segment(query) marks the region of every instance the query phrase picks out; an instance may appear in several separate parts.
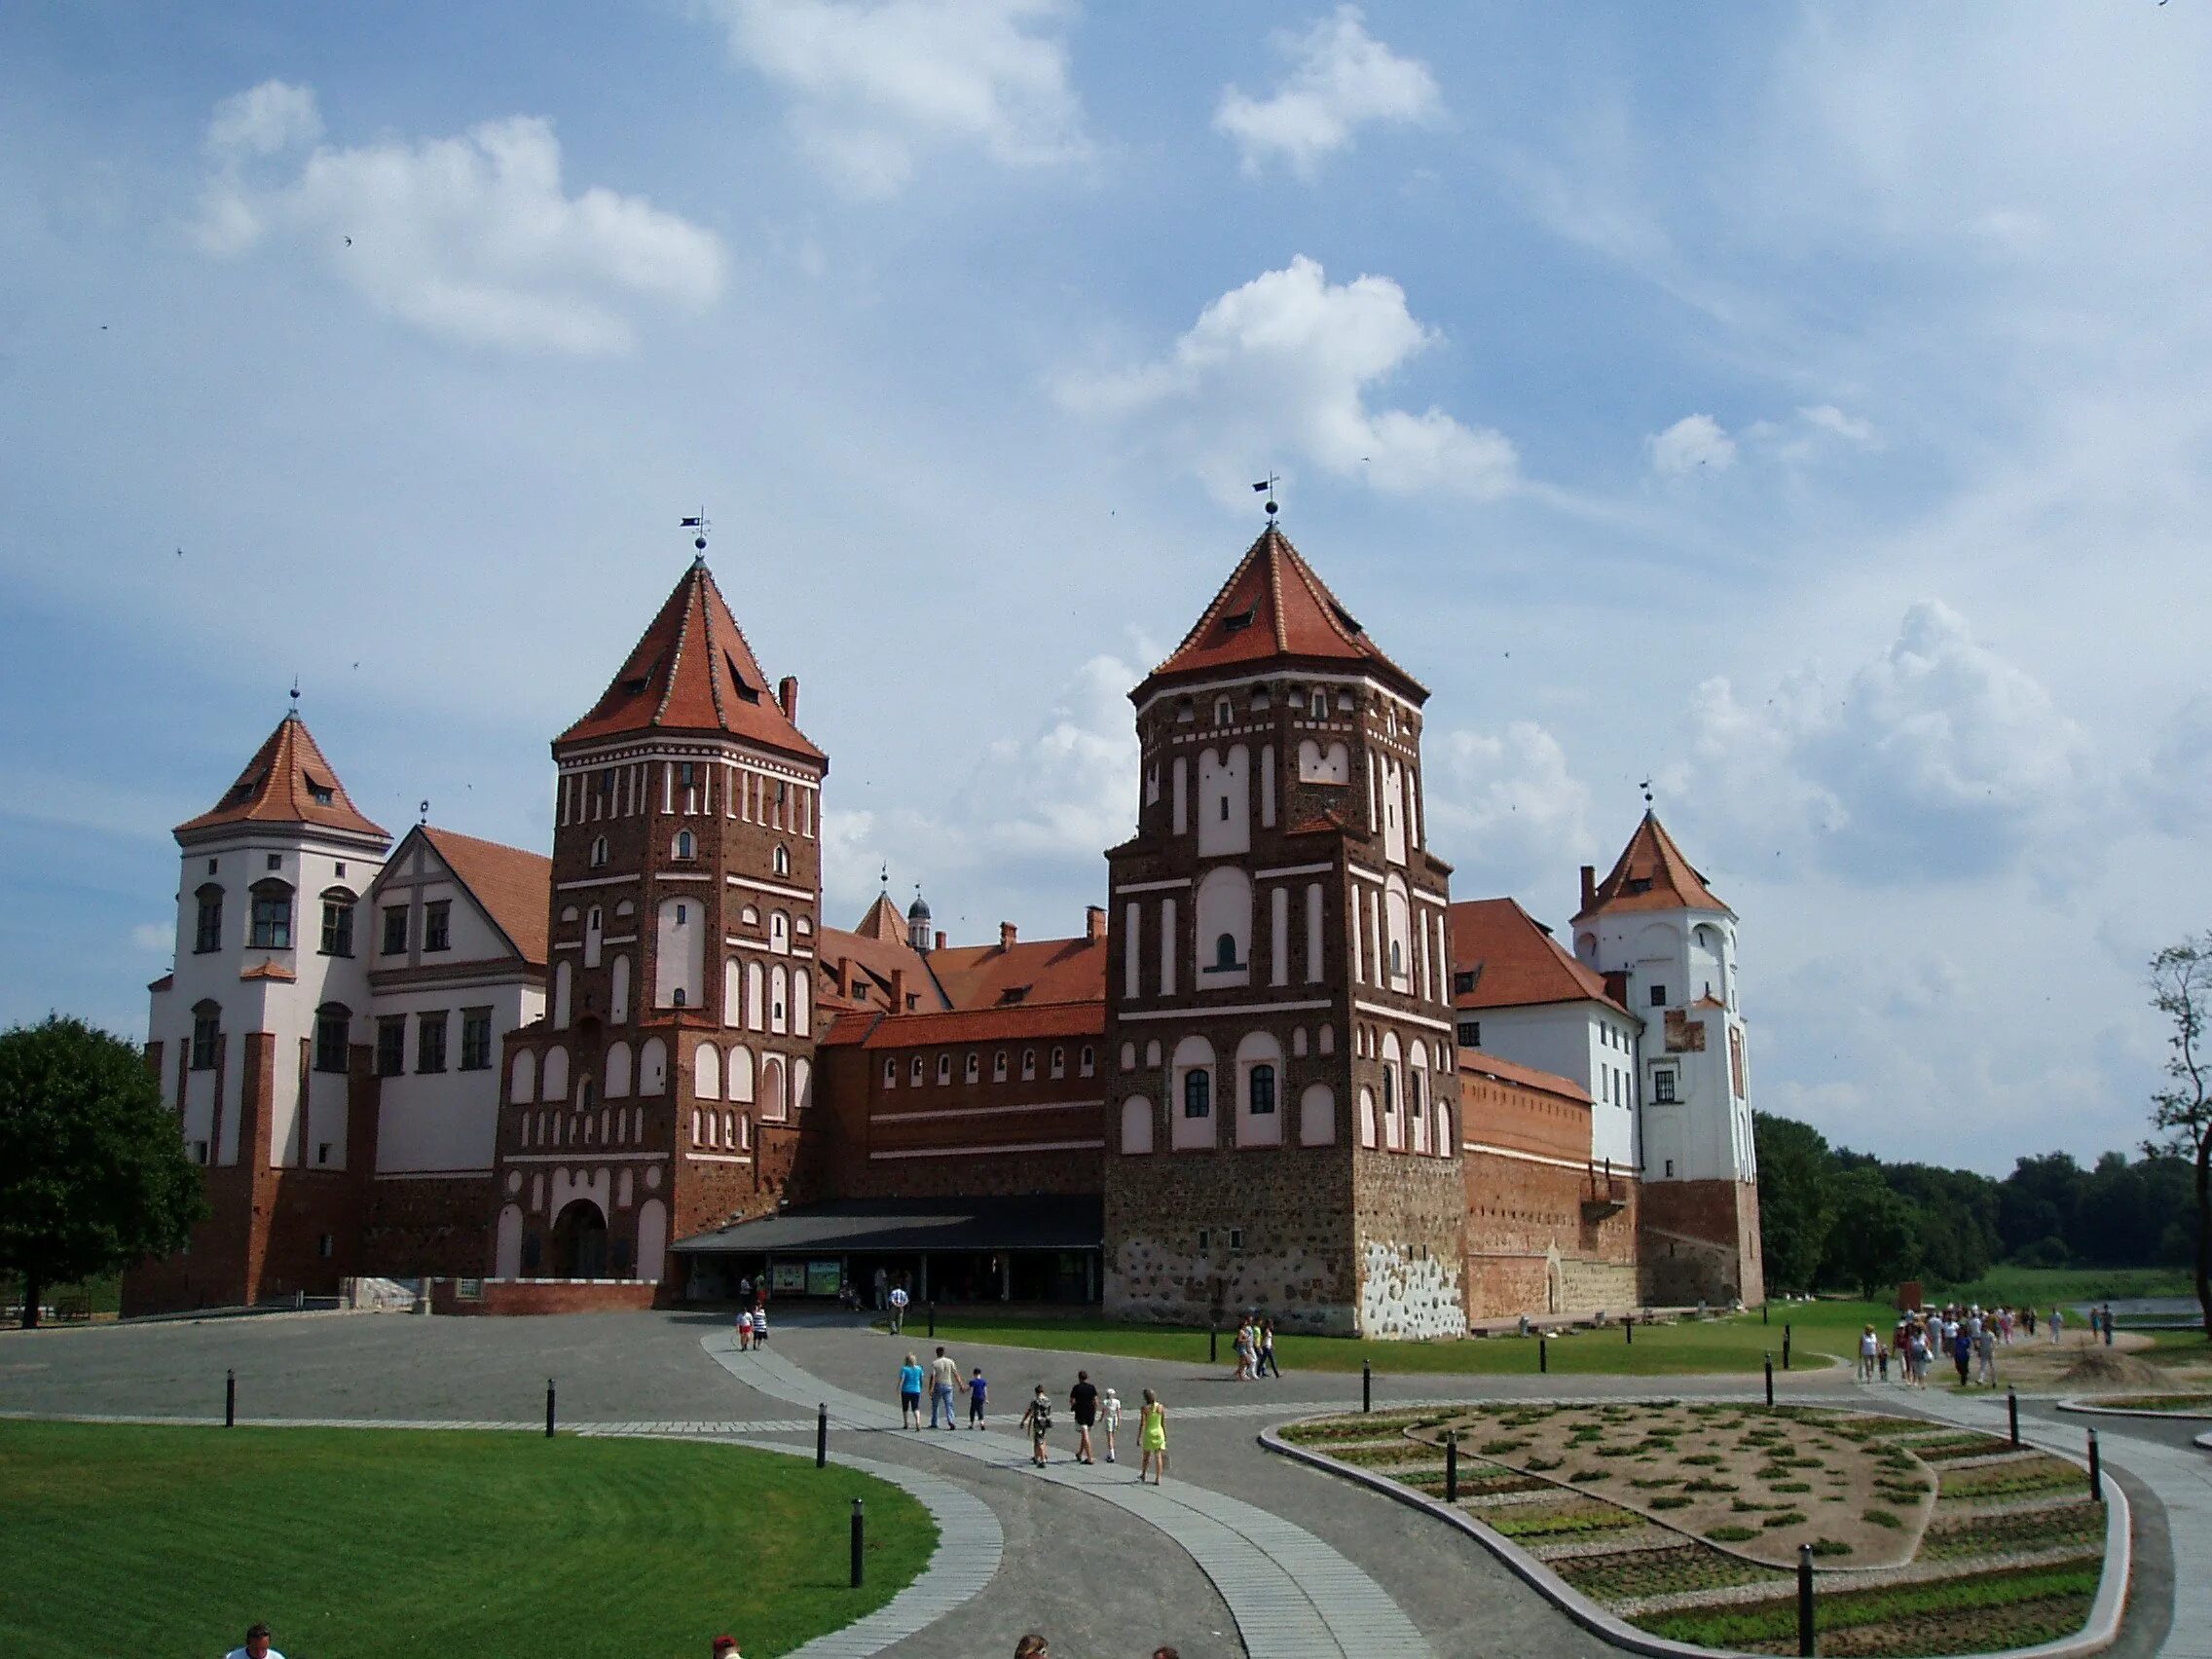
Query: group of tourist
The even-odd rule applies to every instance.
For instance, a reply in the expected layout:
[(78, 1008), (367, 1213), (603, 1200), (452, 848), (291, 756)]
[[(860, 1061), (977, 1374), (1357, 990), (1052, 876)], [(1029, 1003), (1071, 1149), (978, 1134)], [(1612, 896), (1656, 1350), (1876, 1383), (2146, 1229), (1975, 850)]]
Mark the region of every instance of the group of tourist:
[[(930, 1402), (929, 1429), (956, 1429), (954, 1392), (967, 1391), (969, 1428), (979, 1431), (987, 1428), (988, 1382), (981, 1367), (975, 1367), (966, 1379), (941, 1346), (926, 1367), (913, 1352), (906, 1353), (898, 1375), (903, 1428), (922, 1431), (921, 1403), (926, 1389)], [(1100, 1388), (1080, 1369), (1068, 1397), (1068, 1409), (1076, 1430), (1075, 1461), (1086, 1465), (1097, 1462), (1094, 1432), (1102, 1437), (1106, 1462), (1118, 1462), (1118, 1438), (1124, 1407), (1114, 1387)], [(1139, 1416), (1140, 1483), (1161, 1484), (1166, 1461), (1165, 1406), (1150, 1388), (1143, 1390)], [(1017, 1422), (1029, 1434), (1033, 1466), (1046, 1467), (1055, 1403), (1040, 1380)]]
[(740, 1351), (749, 1351), (756, 1347), (764, 1348), (769, 1343), (769, 1323), (767, 1308), (767, 1287), (764, 1279), (757, 1287), (751, 1286), (749, 1280), (743, 1288), (752, 1292), (749, 1298), (741, 1298), (741, 1308), (735, 1323)]
[[(1891, 1381), (1893, 1360), (1900, 1385), (1926, 1387), (1935, 1364), (1947, 1360), (1955, 1369), (1960, 1386), (1997, 1386), (1997, 1350), (2012, 1345), (2016, 1334), (2030, 1340), (2037, 1334), (2038, 1317), (2034, 1309), (1964, 1307), (1954, 1304), (1937, 1310), (1917, 1309), (1899, 1316), (1886, 1344), (1872, 1323), (1864, 1325), (1859, 1343), (1857, 1380), (1862, 1383)], [(2061, 1341), (2065, 1325), (2064, 1309), (2054, 1307), (2045, 1324), (2053, 1345)], [(2092, 1309), (2089, 1314), (2091, 1340), (2103, 1327), (2109, 1344), (2111, 1314)]]
[(1279, 1379), (1281, 1374), (1275, 1359), (1275, 1335), (1272, 1319), (1254, 1313), (1241, 1317), (1235, 1339), (1235, 1366), (1234, 1377), (1235, 1381), (1253, 1381), (1271, 1374)]

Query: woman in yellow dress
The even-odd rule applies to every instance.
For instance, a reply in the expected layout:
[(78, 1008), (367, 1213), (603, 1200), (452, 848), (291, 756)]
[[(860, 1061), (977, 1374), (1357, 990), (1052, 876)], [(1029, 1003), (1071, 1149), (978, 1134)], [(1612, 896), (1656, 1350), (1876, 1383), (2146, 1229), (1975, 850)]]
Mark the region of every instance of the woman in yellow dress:
[(1167, 1457), (1165, 1423), (1165, 1409), (1151, 1388), (1142, 1391), (1139, 1431), (1139, 1443), (1142, 1456), (1140, 1466), (1140, 1485), (1150, 1473), (1152, 1485), (1161, 1484)]

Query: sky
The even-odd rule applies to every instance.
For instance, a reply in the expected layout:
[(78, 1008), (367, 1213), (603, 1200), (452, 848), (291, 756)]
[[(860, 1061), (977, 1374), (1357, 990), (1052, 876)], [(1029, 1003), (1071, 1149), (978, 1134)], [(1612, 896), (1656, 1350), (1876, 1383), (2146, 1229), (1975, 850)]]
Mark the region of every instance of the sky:
[(801, 678), (800, 723), (828, 752), (826, 912), (849, 926), (888, 875), (960, 941), (1077, 932), (1137, 801), (1129, 687), (1180, 639), (1262, 524), (1251, 481), (1278, 474), (1284, 529), (1381, 645), (1427, 684), (1431, 836), (1461, 899), (1509, 893), (1564, 932), (1581, 863), (1610, 864), (1651, 793), (1683, 848), (1737, 913), (1755, 1102), (1866, 1151), (2004, 1172), (2018, 1155), (2134, 1146), (2165, 1050), (2144, 976), (2155, 949), (2212, 925), (2201, 870), (2212, 773), (2204, 618), (2212, 612), (2212, 9), (2185, 4), (1939, 8), (1079, 5), (1070, 0), (673, 0), (633, 6), (83, 4), (0, 8), (0, 1022), (69, 1011), (136, 1036), (174, 941), (175, 823), (212, 803), (299, 690), (303, 714), (364, 811), (546, 848), (553, 735), (592, 703), (692, 554), (679, 518), (706, 509), (713, 567), (769, 675)]

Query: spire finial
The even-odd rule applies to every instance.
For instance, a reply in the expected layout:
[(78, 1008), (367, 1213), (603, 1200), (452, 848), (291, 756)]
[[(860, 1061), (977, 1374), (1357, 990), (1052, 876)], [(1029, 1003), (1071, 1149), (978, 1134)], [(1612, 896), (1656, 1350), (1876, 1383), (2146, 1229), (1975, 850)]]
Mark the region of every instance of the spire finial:
[(301, 694), (299, 678), (296, 673), (293, 678), (289, 693), (289, 716), (296, 719), (299, 711), (299, 702)]
[(1275, 498), (1275, 488), (1280, 479), (1272, 470), (1267, 478), (1252, 485), (1253, 492), (1265, 494), (1264, 509), (1267, 515), (1269, 525), (1272, 527), (1279, 505)]
[(694, 531), (693, 544), (695, 551), (695, 563), (702, 563), (712, 526), (703, 506), (697, 515), (682, 517), (681, 527)]
[(882, 866), (880, 872), (879, 879), (882, 892), (888, 897), (888, 866), (886, 860)]
[(430, 805), (429, 800), (425, 798), (419, 802), (419, 826), (426, 826)]
[(1654, 800), (1652, 779), (1648, 776), (1638, 785), (1641, 792), (1643, 800), (1648, 812), (1651, 808)]

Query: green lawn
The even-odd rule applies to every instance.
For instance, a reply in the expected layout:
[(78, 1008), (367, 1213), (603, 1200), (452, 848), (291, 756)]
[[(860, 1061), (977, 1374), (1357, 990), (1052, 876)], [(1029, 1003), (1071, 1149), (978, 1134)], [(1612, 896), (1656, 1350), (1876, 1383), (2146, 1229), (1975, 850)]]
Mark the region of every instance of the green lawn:
[[(0, 1421), (0, 1537), (7, 1540), (0, 1585), (0, 1653), (223, 1653), (255, 1618), (268, 1620), (288, 1659), (494, 1653), (696, 1659), (716, 1633), (730, 1630), (751, 1659), (766, 1659), (878, 1607), (921, 1570), (938, 1539), (928, 1513), (903, 1491), (871, 1478), (781, 1456), (714, 1444), (481, 1433), (125, 1426)], [(850, 1500), (866, 1499), (869, 1540), (866, 1588), (848, 1588)]]
[[(1820, 1365), (1823, 1352), (1838, 1358), (1855, 1351), (1856, 1332), (1869, 1318), (1887, 1330), (1892, 1313), (1872, 1303), (1778, 1304), (1764, 1326), (1757, 1312), (1709, 1320), (1638, 1327), (1631, 1345), (1618, 1327), (1553, 1338), (1548, 1345), (1550, 1372), (1567, 1375), (1677, 1375), (1701, 1373), (1757, 1373), (1771, 1351), (1780, 1370), (1785, 1323), (1792, 1324), (1794, 1361), (1800, 1369)], [(1536, 1340), (1506, 1337), (1419, 1343), (1277, 1334), (1277, 1353), (1284, 1371), (1357, 1372), (1366, 1360), (1380, 1373), (1500, 1375), (1535, 1374), (1539, 1365)], [(1112, 1323), (1096, 1319), (1039, 1320), (940, 1311), (936, 1339), (945, 1343), (1097, 1352), (1191, 1363), (1206, 1363), (1209, 1340), (1204, 1329)], [(1224, 1331), (1219, 1344), (1220, 1365), (1233, 1364), (1233, 1338)], [(925, 1341), (926, 1322), (909, 1315), (906, 1336)]]
[(1935, 1301), (1985, 1306), (2034, 1307), (2046, 1315), (2051, 1305), (2151, 1297), (2192, 1297), (2195, 1293), (2188, 1271), (2180, 1269), (2033, 1269), (2000, 1265), (1969, 1285), (1928, 1287), (1927, 1295)]

